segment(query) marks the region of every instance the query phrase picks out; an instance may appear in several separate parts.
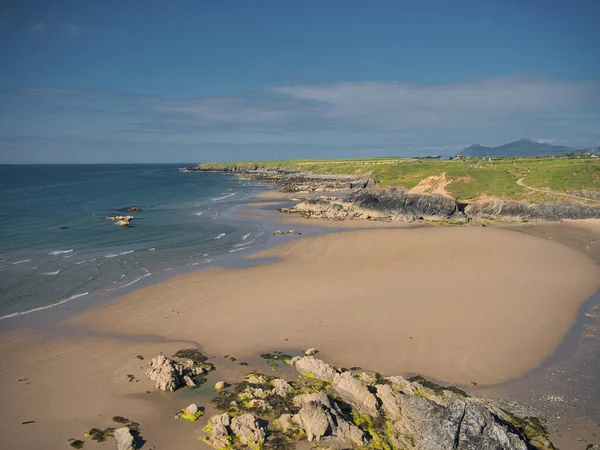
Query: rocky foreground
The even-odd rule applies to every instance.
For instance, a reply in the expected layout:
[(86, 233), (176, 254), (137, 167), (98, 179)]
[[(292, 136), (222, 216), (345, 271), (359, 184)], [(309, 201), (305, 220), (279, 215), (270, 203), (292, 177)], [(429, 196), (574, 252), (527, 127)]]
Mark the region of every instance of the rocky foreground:
[[(223, 169), (208, 169), (195, 167), (185, 168), (189, 172), (220, 172), (234, 174), (242, 178), (279, 184), (282, 192), (298, 193), (298, 204), (281, 212), (299, 214), (303, 216), (335, 220), (356, 219), (413, 221), (420, 220), (441, 220), (463, 222), (480, 219), (489, 220), (499, 219), (514, 221), (557, 221), (568, 219), (600, 218), (600, 205), (570, 200), (532, 203), (488, 197), (482, 197), (470, 202), (460, 202), (450, 196), (432, 189), (427, 192), (414, 192), (399, 188), (378, 188), (375, 180), (368, 175), (359, 177), (348, 175), (318, 175), (310, 173), (259, 169), (253, 170), (243, 169), (234, 166)], [(330, 193), (328, 197), (312, 198), (302, 198), (303, 195), (316, 192)]]
[[(211, 401), (221, 413), (210, 417), (203, 430), (205, 434), (201, 439), (215, 449), (249, 448), (254, 449), (279, 449), (292, 448), (294, 442), (309, 440), (316, 448), (339, 449), (361, 448), (374, 449), (438, 450), (443, 449), (481, 450), (518, 449), (554, 449), (539, 419), (528, 417), (519, 417), (455, 388), (438, 386), (421, 378), (406, 379), (400, 376), (384, 377), (376, 373), (335, 367), (313, 356), (288, 358), (282, 355), (286, 362), (294, 367), (299, 375), (297, 379), (291, 380), (250, 372), (241, 382), (231, 385), (221, 382), (217, 384), (218, 396)], [(184, 378), (196, 373), (201, 375), (211, 368), (201, 360), (175, 360), (161, 355), (151, 361), (147, 376), (156, 381), (156, 389), (174, 390), (189, 383)], [(197, 406), (192, 404), (178, 415), (194, 422), (201, 415)], [(311, 349), (308, 354), (314, 354), (317, 350)]]

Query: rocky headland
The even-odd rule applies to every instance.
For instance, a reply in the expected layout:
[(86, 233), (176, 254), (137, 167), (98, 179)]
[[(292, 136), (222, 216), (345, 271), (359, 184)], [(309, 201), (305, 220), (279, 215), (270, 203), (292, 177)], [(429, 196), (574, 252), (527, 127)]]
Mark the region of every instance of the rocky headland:
[[(375, 179), (368, 175), (357, 176), (349, 175), (320, 175), (307, 172), (298, 172), (282, 170), (271, 170), (259, 168), (250, 169), (233, 165), (223, 168), (211, 168), (189, 167), (184, 170), (188, 172), (217, 172), (234, 174), (242, 178), (279, 185), (281, 192), (298, 194), (298, 203), (290, 208), (283, 208), (280, 212), (333, 220), (355, 219), (413, 221), (420, 220), (466, 222), (473, 220), (491, 220), (553, 222), (569, 219), (600, 218), (600, 204), (593, 200), (586, 201), (573, 198), (548, 196), (546, 200), (532, 203), (483, 195), (475, 199), (463, 202), (454, 198), (442, 189), (427, 189), (427, 183), (421, 183), (415, 188), (409, 190), (398, 187), (379, 188)], [(320, 197), (314, 197), (315, 192), (327, 194)], [(437, 179), (425, 181), (439, 182), (438, 177), (429, 177)]]

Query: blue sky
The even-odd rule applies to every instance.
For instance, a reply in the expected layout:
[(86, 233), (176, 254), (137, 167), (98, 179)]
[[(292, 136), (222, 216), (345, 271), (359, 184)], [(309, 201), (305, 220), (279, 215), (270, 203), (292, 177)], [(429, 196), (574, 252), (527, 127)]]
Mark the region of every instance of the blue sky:
[(508, 0), (448, 1), (226, 1), (6, 1), (0, 2), (0, 162), (183, 162), (277, 158), (449, 154), (473, 143), (496, 145), (524, 137), (583, 148), (600, 146), (600, 34), (598, 1)]

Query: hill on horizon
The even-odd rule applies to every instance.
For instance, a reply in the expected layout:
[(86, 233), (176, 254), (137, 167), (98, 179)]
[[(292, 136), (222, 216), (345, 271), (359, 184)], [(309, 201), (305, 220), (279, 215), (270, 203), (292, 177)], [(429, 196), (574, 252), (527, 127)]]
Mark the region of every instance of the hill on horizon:
[(494, 147), (489, 147), (478, 144), (474, 144), (458, 152), (456, 156), (471, 157), (515, 157), (538, 156), (560, 156), (568, 153), (582, 151), (566, 146), (554, 145), (544, 142), (537, 142), (528, 138), (524, 138), (513, 142)]

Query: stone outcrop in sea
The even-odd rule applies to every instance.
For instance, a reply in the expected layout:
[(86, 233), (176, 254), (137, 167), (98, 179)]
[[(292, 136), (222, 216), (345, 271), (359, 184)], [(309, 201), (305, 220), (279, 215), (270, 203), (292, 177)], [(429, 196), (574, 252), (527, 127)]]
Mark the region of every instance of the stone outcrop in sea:
[(113, 220), (117, 225), (122, 226), (129, 226), (131, 222), (134, 218), (133, 216), (123, 216), (117, 215), (119, 216), (106, 217), (105, 219), (109, 220)]

